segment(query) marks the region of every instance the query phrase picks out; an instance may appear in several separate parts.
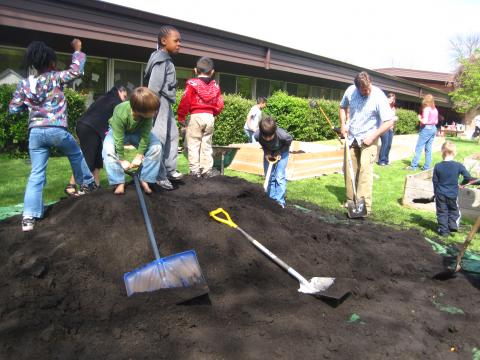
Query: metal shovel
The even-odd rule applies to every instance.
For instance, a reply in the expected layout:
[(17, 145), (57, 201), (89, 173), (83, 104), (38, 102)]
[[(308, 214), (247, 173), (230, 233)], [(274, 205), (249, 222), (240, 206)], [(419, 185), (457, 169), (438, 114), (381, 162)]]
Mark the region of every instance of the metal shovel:
[[(171, 255), (167, 257), (161, 258), (155, 238), (152, 226), (142, 191), (138, 174), (141, 170), (141, 167), (136, 171), (123, 170), (133, 178), (138, 198), (141, 208), (151, 246), (155, 256), (155, 260), (130, 272), (124, 273), (124, 281), (128, 297), (136, 293), (149, 292), (161, 289), (184, 288), (188, 288), (189, 291), (184, 294), (180, 294), (180, 298), (182, 302), (188, 300), (207, 294), (209, 290), (197, 259), (195, 251), (191, 250)], [(119, 162), (118, 158), (113, 159)]]
[(311, 100), (308, 105), (312, 108), (319, 108), (330, 127), (335, 134), (337, 139), (341, 145), (345, 145), (345, 149), (348, 169), (345, 169), (350, 172), (350, 177), (352, 182), (352, 186), (354, 194), (354, 200), (347, 200), (347, 212), (349, 218), (361, 218), (367, 216), (367, 211), (364, 197), (358, 199), (356, 189), (356, 184), (350, 152), (348, 146), (348, 135), (345, 136), (345, 141), (343, 143), (339, 134), (336, 130), (333, 124), (323, 109), (315, 100)]
[(456, 263), (454, 268), (450, 268), (437, 274), (433, 276), (433, 279), (440, 280), (447, 280), (456, 276), (454, 275), (461, 270), (461, 261), (466, 250), (472, 240), (474, 236), (478, 231), (480, 227), (480, 215), (476, 220), (469, 233), (463, 245), (462, 249), (457, 256)]
[(352, 187), (354, 195), (354, 200), (347, 200), (347, 212), (349, 218), (364, 218), (367, 214), (367, 210), (365, 201), (364, 197), (358, 198), (356, 188), (356, 181), (350, 151), (348, 144), (348, 135), (346, 135), (345, 142), (345, 150), (347, 163), (347, 167), (349, 172), (352, 184)]
[[(338, 302), (342, 301), (350, 292), (350, 289), (354, 281), (350, 279), (335, 278), (329, 277), (314, 277), (309, 280), (305, 278), (294, 269), (275, 255), (236, 224), (232, 220), (227, 212), (223, 208), (219, 208), (210, 212), (209, 215), (215, 220), (238, 230), (258, 249), (284, 270), (299, 281), (299, 292), (311, 295), (320, 298), (324, 298)], [(219, 216), (221, 213), (225, 218)]]

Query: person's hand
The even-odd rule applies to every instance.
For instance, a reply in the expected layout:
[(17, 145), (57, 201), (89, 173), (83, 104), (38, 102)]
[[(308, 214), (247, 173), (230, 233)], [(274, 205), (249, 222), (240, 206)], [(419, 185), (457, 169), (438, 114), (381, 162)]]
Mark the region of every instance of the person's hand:
[(280, 160), (281, 158), (281, 156), (279, 155), (275, 155), (277, 156), (269, 154), (265, 156), (266, 160), (269, 162), (275, 163), (276, 162)]
[(126, 170), (130, 169), (131, 165), (129, 161), (125, 160), (121, 160), (120, 163), (123, 169)]
[(71, 45), (75, 52), (76, 51), (81, 51), (82, 45), (81, 40), (77, 38), (74, 38), (71, 43)]
[(370, 146), (373, 143), (374, 139), (373, 135), (367, 135), (367, 137), (362, 141), (366, 146)]
[(348, 131), (346, 127), (347, 126), (341, 125), (340, 129), (340, 133), (343, 138), (345, 138), (347, 135), (347, 131)]
[(140, 166), (143, 160), (144, 156), (141, 154), (137, 154), (131, 163), (131, 167), (135, 167), (135, 168)]

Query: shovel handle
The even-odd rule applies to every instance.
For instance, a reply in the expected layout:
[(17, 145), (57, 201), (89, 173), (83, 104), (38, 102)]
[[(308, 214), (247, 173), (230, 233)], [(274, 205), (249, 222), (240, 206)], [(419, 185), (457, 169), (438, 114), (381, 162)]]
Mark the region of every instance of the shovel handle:
[[(216, 208), (218, 209), (209, 212), (209, 215), (215, 220), (219, 222), (227, 225), (233, 228), (237, 228), (239, 226), (238, 225), (234, 223), (228, 213), (222, 208)], [(226, 217), (224, 218), (217, 215), (221, 215), (220, 214)]]
[(476, 220), (469, 233), (463, 245), (462, 249), (457, 256), (455, 270), (453, 271), (457, 272), (460, 271), (461, 267), (461, 260), (466, 250), (474, 236), (478, 231), (480, 227), (480, 215)]
[[(236, 224), (232, 221), (228, 213), (222, 208), (217, 208), (219, 209), (214, 210), (209, 213), (212, 218), (220, 222), (228, 225), (238, 230), (258, 249), (273, 261), (279, 266), (286, 271), (300, 282), (308, 286), (309, 282), (304, 277), (282, 260), (241, 228)], [(219, 214), (223, 214), (226, 218), (226, 219), (216, 216)]]

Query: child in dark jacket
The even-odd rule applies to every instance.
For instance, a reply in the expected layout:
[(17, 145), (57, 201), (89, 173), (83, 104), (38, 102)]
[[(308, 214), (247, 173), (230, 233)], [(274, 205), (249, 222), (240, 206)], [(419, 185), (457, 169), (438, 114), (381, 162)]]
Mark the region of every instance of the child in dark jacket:
[(278, 128), (275, 119), (268, 117), (264, 117), (259, 124), (259, 128), (254, 135), (256, 141), (260, 143), (264, 152), (264, 172), (267, 173), (269, 161), (274, 161), (278, 159), (272, 170), (267, 191), (269, 197), (276, 201), (282, 208), (285, 207), (285, 202), (286, 186), (287, 182), (286, 177), (286, 169), (288, 161), (290, 145), (293, 139), (291, 135), (287, 133), (284, 129)]
[(443, 236), (447, 236), (452, 232), (458, 231), (460, 220), (460, 214), (457, 201), (458, 193), (458, 181), (459, 175), (463, 175), (463, 180), (462, 184), (465, 184), (472, 180), (472, 178), (464, 165), (453, 160), (456, 154), (456, 145), (447, 140), (442, 146), (442, 155), (443, 161), (435, 165), (432, 178), (435, 196), (437, 220), (439, 225), (438, 230), (439, 235)]
[(184, 126), (187, 113), (191, 114), (186, 131), (186, 139), (190, 172), (190, 175), (196, 177), (210, 177), (219, 175), (218, 170), (213, 169), (213, 159), (212, 140), (214, 129), (214, 117), (220, 113), (224, 106), (223, 98), (219, 87), (212, 77), (214, 73), (214, 65), (212, 59), (205, 57), (201, 57), (197, 62), (195, 70), (197, 78), (189, 79), (186, 83), (186, 88), (179, 105), (177, 112), (179, 122)]
[(43, 189), (46, 182), (46, 169), (51, 149), (57, 148), (68, 157), (76, 182), (80, 187), (81, 194), (95, 190), (96, 186), (92, 175), (88, 168), (80, 148), (73, 137), (68, 131), (67, 112), (67, 105), (63, 91), (64, 84), (82, 76), (86, 56), (81, 50), (81, 43), (80, 39), (73, 39), (72, 44), (74, 51), (70, 68), (64, 71), (56, 71), (56, 56), (54, 51), (44, 43), (39, 41), (32, 42), (26, 50), (25, 61), (27, 68), (33, 67), (38, 73), (20, 81), (9, 106), (10, 113), (18, 113), (29, 109), (29, 152), (31, 163), (31, 170), (25, 193), (22, 226), (22, 231), (29, 231), (33, 230), (36, 218), (42, 218), (44, 214), (43, 195)]
[[(103, 166), (102, 153), (103, 142), (109, 127), (108, 121), (111, 117), (115, 107), (127, 98), (127, 90), (122, 86), (118, 87), (112, 87), (110, 91), (98, 98), (77, 121), (76, 130), (77, 136), (80, 142), (80, 147), (85, 158), (87, 164), (95, 179), (96, 184), (100, 185), (100, 170)], [(77, 188), (74, 179), (73, 174), (69, 183), (63, 192), (70, 196), (78, 196)]]

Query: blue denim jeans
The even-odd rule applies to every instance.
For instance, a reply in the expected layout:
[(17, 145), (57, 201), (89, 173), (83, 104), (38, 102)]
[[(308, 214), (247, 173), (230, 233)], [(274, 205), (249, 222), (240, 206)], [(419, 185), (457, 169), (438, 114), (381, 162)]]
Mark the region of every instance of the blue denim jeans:
[(248, 139), (248, 143), (257, 143), (257, 142), (254, 137), (254, 131), (247, 129), (244, 128), (243, 130)]
[(80, 148), (71, 134), (66, 129), (59, 127), (39, 127), (30, 129), (29, 140), (29, 151), (31, 163), (31, 172), (28, 181), (25, 193), (23, 216), (39, 218), (43, 217), (44, 206), (43, 205), (43, 189), (46, 183), (46, 169), (50, 153), (50, 149), (55, 148), (59, 150), (68, 157), (76, 183), (82, 185), (87, 185), (93, 182), (94, 179), (86, 163)]
[[(286, 178), (286, 170), (289, 154), (288, 150), (280, 154), (282, 158), (275, 164), (273, 166), (269, 183), (267, 190), (267, 193), (270, 198), (274, 200), (281, 205), (285, 207), (285, 198), (287, 181)], [(266, 176), (268, 168), (268, 162), (265, 158), (265, 152), (264, 155), (264, 172)]]
[(381, 147), (379, 153), (378, 163), (381, 164), (389, 164), (389, 153), (391, 148), (393, 137), (393, 129), (391, 129), (387, 131), (382, 135), (381, 136)]
[[(112, 130), (110, 129), (105, 138), (103, 144), (102, 157), (110, 186), (125, 183), (125, 173), (121, 165), (114, 159), (118, 157), (116, 154)], [(160, 140), (152, 133), (150, 133), (150, 143), (144, 155), (143, 165), (140, 176), (140, 180), (150, 183), (155, 183), (160, 169), (162, 153), (162, 146)], [(129, 144), (137, 148), (140, 141), (140, 133), (132, 133), (130, 134), (125, 134), (124, 141), (125, 144)]]
[(427, 170), (431, 167), (432, 157), (432, 149), (433, 143), (437, 130), (436, 125), (425, 125), (420, 131), (415, 150), (415, 154), (410, 166), (414, 169), (418, 168), (418, 164), (422, 154), (422, 151), (425, 150), (425, 163), (422, 170)]

